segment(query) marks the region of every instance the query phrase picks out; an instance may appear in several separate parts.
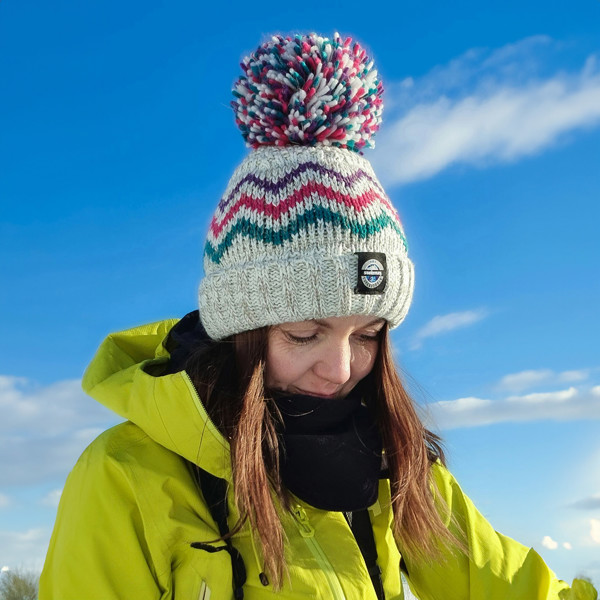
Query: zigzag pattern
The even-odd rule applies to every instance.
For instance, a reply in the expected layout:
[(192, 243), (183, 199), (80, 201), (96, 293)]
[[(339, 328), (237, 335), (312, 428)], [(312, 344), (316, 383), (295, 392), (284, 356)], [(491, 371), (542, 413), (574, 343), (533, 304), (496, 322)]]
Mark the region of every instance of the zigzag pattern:
[(255, 186), (277, 196), (300, 175), (307, 172), (313, 172), (318, 173), (323, 177), (327, 176), (338, 181), (341, 185), (350, 186), (356, 184), (359, 180), (366, 178), (385, 198), (385, 193), (378, 181), (368, 173), (361, 169), (357, 169), (352, 175), (342, 175), (337, 171), (312, 161), (308, 161), (299, 165), (295, 168), (287, 173), (281, 178), (274, 182), (259, 178), (252, 173), (247, 174), (235, 185), (231, 191), (222, 198), (218, 206), (217, 211), (224, 212), (232, 200), (242, 187), (248, 184), (255, 184)]
[[(243, 192), (234, 204), (230, 206), (222, 219), (218, 220), (216, 214), (210, 225), (210, 233), (215, 240), (219, 237), (222, 231), (244, 208), (249, 209), (258, 221), (266, 217), (278, 220), (300, 205), (304, 204), (311, 196), (316, 195), (316, 201), (322, 198), (352, 208), (358, 213), (362, 212), (376, 201), (382, 202), (389, 210), (391, 215), (399, 222), (399, 217), (385, 196), (383, 197), (372, 189), (356, 196), (352, 196), (340, 193), (319, 183), (310, 182), (291, 193), (288, 197), (281, 199), (278, 204), (269, 204), (257, 199), (253, 196)], [(243, 211), (245, 215), (249, 211)]]
[(316, 225), (320, 222), (332, 225), (349, 231), (360, 239), (364, 239), (381, 231), (387, 227), (392, 228), (400, 237), (406, 249), (406, 240), (399, 224), (396, 220), (383, 211), (376, 217), (360, 222), (345, 215), (322, 206), (316, 206), (306, 211), (289, 222), (286, 228), (278, 230), (259, 224), (244, 217), (235, 222), (231, 229), (215, 247), (208, 239), (205, 246), (205, 254), (214, 264), (220, 264), (222, 258), (238, 236), (243, 236), (276, 246), (281, 245), (302, 231), (307, 230), (310, 225)]

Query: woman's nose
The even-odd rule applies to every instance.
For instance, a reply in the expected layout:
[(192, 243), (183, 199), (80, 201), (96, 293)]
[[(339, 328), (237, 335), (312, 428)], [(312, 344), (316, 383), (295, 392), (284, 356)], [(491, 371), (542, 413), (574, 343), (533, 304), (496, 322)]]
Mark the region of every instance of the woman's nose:
[(351, 373), (352, 353), (349, 341), (344, 339), (344, 341), (328, 344), (322, 351), (319, 356), (314, 368), (315, 373), (320, 377), (332, 383), (340, 385), (345, 383), (350, 379)]

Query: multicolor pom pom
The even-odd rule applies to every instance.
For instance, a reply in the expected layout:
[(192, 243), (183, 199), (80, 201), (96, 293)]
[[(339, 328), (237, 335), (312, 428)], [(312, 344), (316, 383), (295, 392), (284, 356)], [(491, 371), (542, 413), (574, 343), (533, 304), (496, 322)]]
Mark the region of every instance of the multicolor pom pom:
[(265, 43), (241, 63), (244, 73), (236, 83), (232, 92), (236, 99), (231, 103), (236, 115), (236, 121), (248, 146), (256, 148), (262, 145), (329, 145), (359, 151), (366, 147), (374, 147), (373, 135), (379, 128), (383, 106), (382, 97), (383, 87), (371, 60), (361, 46), (349, 38), (344, 40), (336, 33), (332, 40), (313, 34), (290, 37), (274, 36), (271, 41)]

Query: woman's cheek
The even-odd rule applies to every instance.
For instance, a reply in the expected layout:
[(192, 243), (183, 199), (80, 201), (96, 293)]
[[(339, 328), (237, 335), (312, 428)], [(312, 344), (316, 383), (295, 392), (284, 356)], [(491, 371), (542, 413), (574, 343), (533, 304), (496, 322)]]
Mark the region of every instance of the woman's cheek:
[(370, 343), (366, 345), (361, 345), (355, 350), (354, 359), (354, 364), (356, 371), (366, 376), (371, 370), (374, 364), (377, 353), (377, 346)]
[(302, 371), (303, 367), (303, 359), (302, 352), (299, 352), (297, 348), (291, 348), (285, 344), (274, 344), (268, 353), (267, 364), (267, 376), (266, 380), (268, 385), (284, 388), (295, 380)]

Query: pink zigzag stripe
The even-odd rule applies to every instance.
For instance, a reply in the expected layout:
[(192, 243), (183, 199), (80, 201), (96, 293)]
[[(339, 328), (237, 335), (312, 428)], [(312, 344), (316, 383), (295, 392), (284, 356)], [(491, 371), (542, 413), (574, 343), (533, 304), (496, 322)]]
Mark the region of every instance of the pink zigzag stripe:
[(228, 211), (219, 223), (214, 216), (209, 231), (217, 238), (223, 229), (234, 217), (241, 207), (246, 207), (261, 214), (279, 219), (281, 215), (286, 213), (303, 201), (314, 192), (340, 204), (344, 204), (349, 207), (355, 207), (359, 212), (363, 210), (377, 199), (383, 202), (400, 224), (399, 216), (387, 198), (383, 197), (372, 190), (356, 196), (342, 195), (328, 187), (314, 182), (310, 182), (291, 194), (277, 205), (264, 203), (245, 193), (241, 195), (234, 205), (230, 206)]

